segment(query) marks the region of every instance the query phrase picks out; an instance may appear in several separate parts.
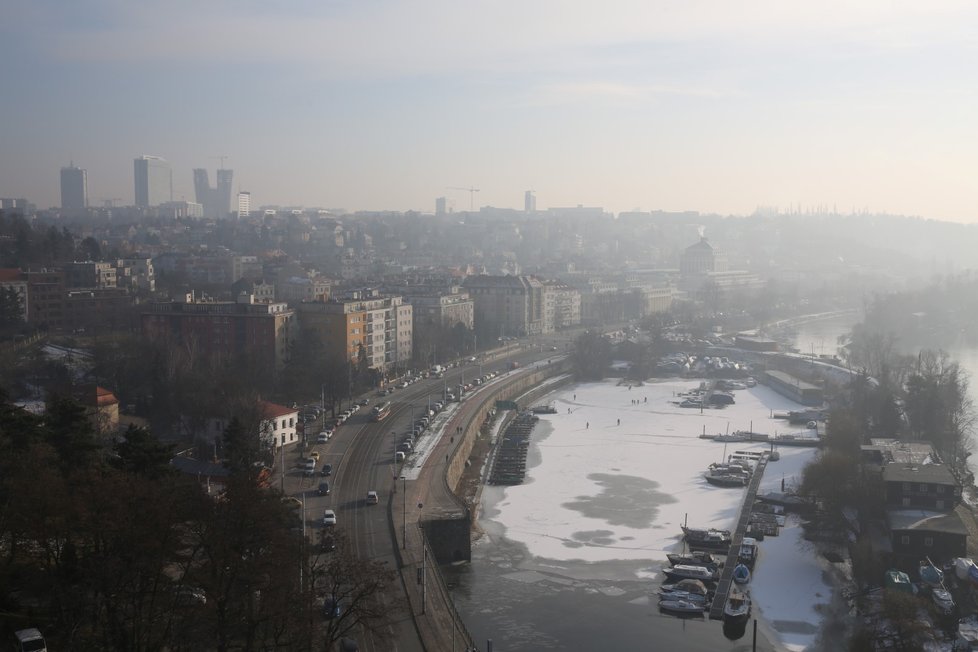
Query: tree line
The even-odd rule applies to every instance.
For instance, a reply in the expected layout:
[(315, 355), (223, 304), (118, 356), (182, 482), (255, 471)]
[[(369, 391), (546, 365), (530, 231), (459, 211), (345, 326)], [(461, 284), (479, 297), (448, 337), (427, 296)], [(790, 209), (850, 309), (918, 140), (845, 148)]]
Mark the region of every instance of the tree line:
[[(376, 628), (386, 615), (379, 601), (394, 575), (377, 562), (359, 559), (339, 533), (335, 551), (319, 557), (302, 536), (301, 517), (276, 491), (260, 488), (255, 457), (257, 436), (234, 418), (223, 435), (229, 472), (224, 491), (215, 499), (195, 479), (175, 473), (169, 463), (173, 448), (160, 443), (148, 430), (132, 427), (115, 443), (100, 439), (84, 407), (69, 398), (51, 395), (43, 418), (17, 407), (0, 391), (0, 588), (0, 620), (4, 636), (29, 625), (41, 628), (54, 650), (200, 650), (327, 649), (334, 641), (362, 627)], [(349, 606), (340, 616), (325, 624), (321, 604), (327, 591)]]

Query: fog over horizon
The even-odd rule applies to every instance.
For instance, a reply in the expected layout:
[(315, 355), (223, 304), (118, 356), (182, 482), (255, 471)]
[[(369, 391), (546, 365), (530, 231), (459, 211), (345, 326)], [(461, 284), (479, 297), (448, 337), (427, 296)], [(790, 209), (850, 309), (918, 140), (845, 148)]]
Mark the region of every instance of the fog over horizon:
[(761, 207), (904, 215), (967, 223), (978, 221), (978, 199), (971, 181), (978, 166), (978, 73), (975, 68), (978, 6), (965, 2), (827, 2), (801, 7), (770, 1), (673, 3), (624, 1), (601, 7), (588, 2), (472, 2), (289, 3), (288, 9), (249, 1), (135, 3), (113, 0), (37, 3), (12, 0), (0, 29), (0, 74), (6, 83), (4, 119), (0, 124), (0, 197), (23, 197), (42, 208), (59, 204), (58, 170), (71, 162), (87, 170), (89, 204), (133, 204), (133, 158), (146, 154), (164, 157), (173, 167), (173, 199), (194, 199), (192, 168), (233, 168), (235, 191), (251, 191), (254, 205), (297, 205), (354, 210), (434, 210), (435, 197), (445, 196), (456, 212), (486, 206), (521, 208), (524, 190), (536, 190), (539, 207), (600, 206), (611, 212), (660, 210), (745, 215)]

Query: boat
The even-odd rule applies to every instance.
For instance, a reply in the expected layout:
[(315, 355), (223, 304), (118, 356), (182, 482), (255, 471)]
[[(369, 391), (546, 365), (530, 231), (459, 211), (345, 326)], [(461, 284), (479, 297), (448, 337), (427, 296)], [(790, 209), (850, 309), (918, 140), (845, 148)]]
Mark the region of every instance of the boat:
[(749, 568), (745, 565), (741, 563), (734, 568), (733, 577), (733, 581), (738, 584), (745, 584), (749, 582), (751, 578), (751, 573)]
[(731, 544), (731, 534), (729, 530), (705, 529), (698, 529), (682, 526), (686, 543), (691, 550), (701, 550), (725, 552), (728, 550)]
[(685, 579), (694, 579), (706, 582), (715, 582), (718, 578), (718, 574), (717, 570), (701, 566), (678, 565), (670, 568), (664, 568), (663, 572), (669, 580), (674, 582)]
[(705, 605), (708, 596), (701, 594), (674, 590), (664, 592), (660, 591), (659, 598), (660, 602), (666, 600), (684, 600)]
[(787, 511), (805, 512), (812, 511), (815, 507), (815, 502), (806, 497), (782, 492), (768, 492), (764, 494), (758, 494), (756, 498), (759, 502), (781, 506)]
[(949, 615), (953, 613), (955, 606), (954, 600), (949, 592), (943, 588), (934, 588), (931, 592), (932, 601), (939, 612), (945, 615)]
[(920, 580), (924, 585), (933, 589), (939, 588), (943, 588), (943, 572), (933, 564), (929, 558), (926, 558), (920, 562), (919, 569)]
[(552, 403), (547, 405), (535, 406), (531, 408), (531, 412), (535, 414), (557, 414), (556, 408)]
[(808, 447), (821, 447), (823, 443), (821, 439), (817, 437), (809, 437), (797, 435), (785, 434), (776, 436), (771, 442), (779, 446)]
[(757, 558), (758, 548), (756, 540), (751, 537), (744, 537), (742, 541), (738, 555), (738, 562), (743, 565), (747, 566), (749, 569), (753, 569), (755, 563)]
[(672, 584), (664, 584), (659, 587), (659, 593), (662, 594), (677, 592), (678, 593), (691, 593), (706, 596), (710, 594), (706, 586), (702, 581), (694, 579), (684, 579)]
[(713, 440), (719, 442), (737, 442), (737, 443), (749, 441), (747, 437), (740, 433), (735, 431), (734, 433), (727, 433), (719, 434), (713, 437)]
[(706, 610), (707, 606), (703, 603), (693, 602), (686, 600), (663, 600), (659, 602), (660, 610), (674, 613), (689, 614), (701, 614)]
[(751, 612), (751, 600), (749, 594), (736, 587), (732, 587), (729, 594), (723, 610), (723, 621), (733, 623), (746, 621), (749, 617)]
[(954, 563), (955, 573), (958, 579), (963, 582), (967, 582), (974, 586), (978, 584), (978, 566), (969, 558), (955, 558)]
[(699, 551), (686, 554), (671, 553), (667, 554), (667, 558), (671, 566), (681, 565), (700, 566), (717, 568), (720, 564), (711, 553), (703, 551)]
[(715, 486), (728, 487), (742, 487), (747, 485), (749, 481), (749, 477), (738, 473), (730, 473), (719, 471), (709, 471), (704, 473), (704, 477), (708, 483)]

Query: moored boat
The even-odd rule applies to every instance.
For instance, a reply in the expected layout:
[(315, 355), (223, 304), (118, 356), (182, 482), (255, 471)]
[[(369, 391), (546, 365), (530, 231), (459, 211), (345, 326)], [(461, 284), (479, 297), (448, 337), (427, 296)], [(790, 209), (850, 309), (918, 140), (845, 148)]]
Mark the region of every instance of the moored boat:
[(739, 473), (729, 473), (721, 471), (707, 471), (704, 475), (705, 480), (711, 485), (723, 487), (743, 487), (747, 485), (750, 477)]
[(751, 578), (751, 573), (749, 568), (745, 565), (741, 563), (734, 568), (733, 577), (733, 581), (738, 584), (745, 584), (749, 582)]
[(929, 558), (926, 558), (920, 562), (919, 569), (920, 580), (924, 585), (933, 589), (939, 588), (943, 588), (943, 572), (933, 564)]
[(752, 570), (757, 559), (758, 549), (756, 540), (751, 537), (743, 537), (741, 545), (738, 554), (738, 562), (746, 566)]
[(944, 615), (949, 615), (953, 613), (955, 606), (954, 600), (951, 595), (946, 589), (940, 588), (933, 588), (931, 594), (932, 600), (936, 608)]
[(674, 613), (689, 614), (701, 614), (705, 611), (706, 607), (705, 603), (692, 602), (687, 600), (663, 600), (659, 602), (660, 610)]
[(705, 551), (700, 551), (696, 552), (691, 552), (685, 555), (676, 553), (668, 553), (667, 558), (671, 566), (681, 565), (700, 566), (718, 568), (720, 564), (718, 560), (710, 553)]
[(709, 592), (706, 586), (702, 581), (694, 579), (684, 579), (672, 584), (662, 584), (659, 589), (660, 594), (674, 593), (690, 593), (704, 596), (708, 596)]
[(746, 621), (749, 617), (751, 612), (751, 600), (749, 594), (736, 587), (732, 587), (724, 605), (723, 616), (723, 621), (734, 623)]
[(715, 582), (718, 578), (718, 574), (717, 570), (701, 566), (678, 565), (670, 568), (664, 568), (663, 572), (670, 581), (677, 581), (685, 579), (692, 579), (699, 580), (703, 582)]
[(705, 605), (707, 600), (707, 596), (701, 594), (682, 591), (671, 591), (661, 592), (660, 590), (659, 599), (660, 601), (667, 600), (684, 600), (695, 603)]
[(729, 530), (705, 529), (698, 529), (682, 526), (686, 543), (691, 550), (701, 550), (727, 552), (731, 544), (731, 534)]

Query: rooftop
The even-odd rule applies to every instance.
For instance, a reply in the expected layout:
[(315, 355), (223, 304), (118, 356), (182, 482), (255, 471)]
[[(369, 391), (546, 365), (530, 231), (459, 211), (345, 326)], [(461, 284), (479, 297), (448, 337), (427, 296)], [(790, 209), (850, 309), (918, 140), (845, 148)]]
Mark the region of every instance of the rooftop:
[(888, 482), (907, 482), (940, 484), (957, 486), (959, 484), (948, 467), (942, 464), (914, 464), (894, 462), (885, 466), (883, 470), (883, 481)]

